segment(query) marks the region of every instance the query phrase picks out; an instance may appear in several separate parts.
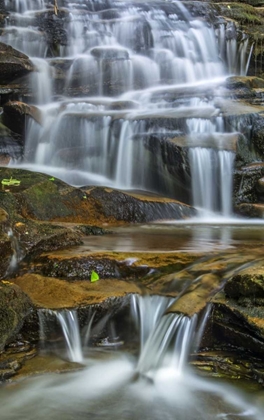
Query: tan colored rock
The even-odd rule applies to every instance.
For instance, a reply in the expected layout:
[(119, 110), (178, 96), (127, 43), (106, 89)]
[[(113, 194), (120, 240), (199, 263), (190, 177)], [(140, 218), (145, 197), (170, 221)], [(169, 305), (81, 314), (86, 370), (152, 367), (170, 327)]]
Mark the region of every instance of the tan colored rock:
[(140, 293), (140, 289), (134, 284), (120, 280), (110, 279), (112, 280), (101, 279), (94, 283), (87, 281), (76, 281), (72, 283), (55, 278), (42, 276), (33, 274), (25, 274), (24, 276), (13, 279), (12, 282), (19, 286), (30, 298), (35, 306), (41, 308), (55, 309), (68, 308), (73, 308), (101, 303), (110, 298), (115, 297), (122, 297), (132, 293)]
[(236, 206), (236, 211), (240, 214), (247, 217), (252, 218), (256, 218), (254, 217), (260, 218), (264, 218), (264, 203), (243, 203)]

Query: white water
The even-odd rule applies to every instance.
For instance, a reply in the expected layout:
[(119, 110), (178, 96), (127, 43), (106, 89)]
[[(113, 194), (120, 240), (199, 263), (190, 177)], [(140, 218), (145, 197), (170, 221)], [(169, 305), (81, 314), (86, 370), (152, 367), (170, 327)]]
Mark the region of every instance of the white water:
[[(46, 59), (49, 49), (45, 38), (35, 25), (34, 11), (53, 6), (47, 1), (24, 2), (18, 0), (14, 3), (6, 1), (7, 6), (16, 12), (11, 27), (8, 23), (1, 39), (32, 57), (37, 70), (32, 79), (35, 93), (34, 103), (42, 105), (43, 127), (31, 121), (28, 126), (23, 165), (55, 175), (73, 185), (95, 184), (112, 186), (125, 189), (143, 189), (170, 195), (181, 200), (181, 189), (163, 160), (161, 150), (151, 149), (152, 135), (164, 138), (168, 142), (172, 136), (191, 134), (194, 140), (194, 147), (190, 152), (193, 198), (194, 205), (206, 212), (219, 212), (226, 216), (232, 213), (231, 195), (233, 153), (209, 148), (199, 151), (195, 144), (195, 134), (210, 133), (219, 111), (214, 104), (201, 103), (193, 90), (194, 99), (190, 100), (177, 95), (177, 89), (189, 89), (197, 84), (207, 88), (212, 80), (230, 73), (245, 74), (248, 66), (247, 39), (239, 44), (235, 36), (230, 38), (230, 33), (237, 32), (233, 23), (222, 24), (215, 30), (191, 15), (179, 1), (168, 4), (112, 1), (113, 15), (109, 14), (109, 4), (102, 1), (63, 2), (59, 5), (68, 7), (70, 14), (62, 25), (68, 36), (67, 45), (61, 47), (55, 65), (67, 63), (65, 77), (60, 83), (60, 88), (56, 87), (56, 70), (52, 59)], [(215, 138), (224, 132), (224, 126), (215, 130)], [(217, 161), (218, 169), (214, 172), (212, 161)], [(55, 94), (60, 94), (60, 99), (52, 103)], [(192, 120), (193, 130), (188, 129), (188, 120)]]
[(46, 331), (48, 328), (48, 324), (53, 323), (57, 320), (60, 326), (63, 337), (63, 344), (61, 352), (66, 350), (66, 357), (69, 361), (83, 363), (83, 355), (80, 332), (78, 319), (76, 311), (72, 310), (63, 310), (59, 311), (45, 310), (40, 310), (38, 313), (39, 317), (40, 329), (40, 336), (44, 346), (45, 346), (46, 336)]
[[(97, 351), (89, 353), (89, 358), (84, 360), (86, 367), (79, 372), (60, 375), (52, 375), (23, 382), (14, 387), (0, 389), (1, 400), (1, 420), (14, 420), (18, 418), (58, 420), (62, 417), (66, 420), (82, 418), (119, 420), (144, 418), (154, 420), (164, 419), (169, 420), (210, 420), (221, 419), (236, 420), (242, 417), (246, 420), (262, 420), (261, 408), (242, 393), (225, 384), (217, 384), (213, 381), (197, 377), (189, 369), (186, 364), (190, 349), (196, 344), (200, 329), (204, 327), (208, 310), (197, 329), (197, 317), (189, 318), (174, 314), (164, 315), (163, 312), (169, 304), (169, 299), (157, 296), (145, 297), (134, 296), (132, 300), (132, 306), (144, 332), (140, 337), (145, 341), (138, 360), (124, 352), (108, 353)], [(54, 313), (64, 329), (66, 311)], [(76, 329), (65, 329), (76, 338), (76, 333), (79, 334), (77, 318), (73, 317)], [(73, 343), (73, 337), (69, 337), (65, 340)]]

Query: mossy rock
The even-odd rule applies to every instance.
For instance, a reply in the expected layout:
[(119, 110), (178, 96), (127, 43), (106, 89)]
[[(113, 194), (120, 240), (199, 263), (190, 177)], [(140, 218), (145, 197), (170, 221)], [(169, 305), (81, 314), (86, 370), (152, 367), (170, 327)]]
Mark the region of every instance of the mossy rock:
[(225, 2), (219, 3), (220, 9), (220, 13), (225, 17), (232, 19), (236, 21), (242, 25), (262, 25), (263, 19), (259, 12), (252, 6), (248, 4), (233, 2)]
[[(231, 298), (237, 300), (242, 297), (250, 298), (253, 305), (259, 300), (264, 299), (264, 267), (253, 267), (248, 269), (244, 270), (227, 281), (224, 289), (226, 296)], [(264, 303), (264, 300), (261, 302)]]
[(25, 317), (31, 312), (32, 308), (32, 304), (30, 300), (26, 294), (17, 286), (7, 282), (2, 281), (0, 284), (0, 350), (2, 350), (7, 343), (12, 340), (22, 327)]

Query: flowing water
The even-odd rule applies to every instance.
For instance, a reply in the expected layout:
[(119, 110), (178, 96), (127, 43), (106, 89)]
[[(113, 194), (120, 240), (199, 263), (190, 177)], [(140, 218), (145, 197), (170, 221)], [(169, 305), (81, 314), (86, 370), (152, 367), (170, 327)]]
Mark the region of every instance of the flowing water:
[[(49, 418), (55, 420), (60, 418), (71, 419), (81, 419), (85, 418), (96, 419), (157, 419), (164, 418), (168, 420), (176, 419), (189, 420), (239, 419), (262, 420), (263, 412), (249, 397), (226, 384), (220, 384), (194, 375), (187, 365), (189, 352), (199, 345), (197, 338), (201, 339), (201, 333), (206, 323), (209, 310), (205, 311), (205, 315), (198, 328), (198, 320), (196, 315), (191, 318), (176, 314), (164, 314), (172, 300), (159, 296), (145, 297), (134, 295), (131, 304), (135, 323), (140, 335), (140, 350), (138, 358), (124, 351), (111, 351), (103, 349), (95, 350), (91, 348), (84, 358), (79, 360), (82, 353), (81, 336), (75, 311), (49, 311), (49, 313), (40, 313), (42, 335), (48, 315), (60, 321), (69, 358), (73, 361), (82, 363), (82, 370), (78, 372), (58, 375), (54, 375), (28, 380), (11, 387), (0, 389), (1, 400), (1, 419), (6, 420), (13, 420), (18, 418), (37, 419)], [(60, 343), (61, 350), (63, 355), (63, 347)]]
[[(223, 148), (221, 141), (223, 135), (227, 135), (220, 113), (213, 99), (209, 102), (203, 99), (196, 89), (218, 89), (219, 81), (229, 74), (246, 74), (250, 56), (246, 35), (239, 41), (237, 36), (229, 37), (237, 32), (233, 22), (221, 23), (214, 29), (198, 18), (192, 16), (180, 1), (166, 2), (150, 1), (144, 2), (87, 0), (74, 2), (62, 1), (58, 5), (65, 14), (62, 20), (57, 16), (53, 15), (67, 35), (67, 41), (56, 51), (51, 49), (44, 34), (38, 29), (35, 13), (44, 14), (52, 10), (50, 1), (6, 1), (5, 5), (11, 12), (0, 40), (29, 55), (36, 67), (32, 80), (34, 101), (40, 107), (42, 114), (42, 126), (32, 120), (28, 123), (24, 159), (18, 163), (26, 167), (54, 175), (73, 185), (105, 185), (125, 189), (139, 189), (153, 191), (180, 199), (186, 196), (186, 188), (171, 173), (170, 164), (163, 161), (162, 154), (169, 154), (170, 139), (185, 138), (192, 139), (193, 147), (188, 142), (192, 194), (188, 200), (206, 214), (214, 212), (222, 213), (226, 216), (231, 214), (232, 173), (234, 154), (230, 148)], [(201, 136), (207, 138), (206, 143), (200, 148)], [(193, 94), (192, 98), (183, 94), (187, 91)], [(216, 140), (212, 147), (212, 136)]]
[[(46, 39), (36, 24), (35, 15), (53, 10), (51, 2), (43, 0), (4, 0), (11, 13), (0, 40), (29, 55), (36, 68), (31, 81), (34, 93), (32, 101), (42, 110), (42, 126), (30, 119), (27, 126), (24, 160), (13, 164), (52, 174), (73, 185), (106, 185), (120, 188), (152, 191), (182, 199), (183, 189), (161, 157), (171, 152), (163, 145), (172, 139), (187, 141), (191, 194), (189, 200), (206, 216), (217, 213), (229, 217), (232, 213), (231, 199), (234, 152), (225, 144), (232, 133), (228, 132), (213, 97), (210, 101), (203, 99), (203, 91), (209, 88), (216, 93), (227, 74), (246, 74), (249, 60), (247, 39), (229, 38), (226, 34), (236, 30), (233, 23), (221, 24), (215, 29), (189, 13), (181, 2), (82, 0), (57, 2), (66, 13), (62, 28), (67, 32), (67, 42), (55, 51), (51, 51)], [(197, 376), (188, 365), (189, 355), (198, 349), (211, 308), (208, 303), (201, 319), (166, 312), (174, 300), (160, 296), (135, 296), (131, 300), (131, 313), (139, 344), (136, 354), (125, 350), (109, 314), (97, 323), (95, 311), (91, 313), (84, 330), (80, 329), (77, 311), (39, 311), (42, 347), (54, 351), (57, 356), (80, 364), (80, 371), (29, 379), (0, 389), (2, 420), (31, 419), (97, 419), (122, 420), (127, 419), (176, 420), (262, 420), (264, 411), (254, 398), (230, 386)], [(241, 244), (248, 239), (248, 227), (191, 224), (178, 226), (177, 233), (172, 226), (155, 227), (143, 226), (139, 232), (135, 229), (103, 237), (103, 250), (149, 252), (228, 252), (238, 248), (246, 257), (239, 269), (261, 257), (261, 245), (256, 253), (247, 253)], [(90, 337), (104, 327), (110, 321), (112, 337), (105, 337), (97, 348), (91, 346)], [(251, 247), (263, 240), (263, 228), (251, 226)], [(92, 241), (83, 245), (90, 250), (102, 249), (102, 239), (94, 236)], [(59, 332), (58, 344), (47, 336), (47, 328), (54, 324)], [(65, 75), (60, 79), (58, 69), (63, 69)], [(194, 97), (184, 95), (191, 91)]]

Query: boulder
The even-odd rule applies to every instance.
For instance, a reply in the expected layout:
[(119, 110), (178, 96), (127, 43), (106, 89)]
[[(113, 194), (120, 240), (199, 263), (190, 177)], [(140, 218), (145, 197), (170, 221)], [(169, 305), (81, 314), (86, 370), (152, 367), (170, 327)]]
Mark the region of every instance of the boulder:
[(27, 118), (32, 118), (41, 125), (41, 114), (38, 108), (32, 105), (27, 104), (19, 101), (9, 101), (4, 105), (3, 110), (3, 121), (6, 126), (11, 130), (19, 135), (23, 136), (25, 132), (25, 127)]
[(34, 70), (34, 66), (26, 55), (16, 50), (10, 46), (2, 43), (0, 43), (0, 84), (4, 84), (27, 74)]
[(252, 218), (259, 218), (263, 219), (264, 217), (264, 204), (262, 203), (242, 203), (238, 205), (235, 208), (236, 213), (237, 213), (245, 217)]
[(2, 196), (2, 203), (10, 214), (17, 212), (24, 218), (42, 221), (56, 221), (76, 223), (80, 223), (98, 226), (131, 223), (142, 223), (164, 219), (181, 219), (195, 215), (195, 210), (191, 207), (176, 200), (161, 197), (149, 194), (125, 192), (108, 188), (100, 187), (74, 188), (57, 179), (45, 175), (17, 169), (0, 168), (0, 176), (8, 179), (12, 177), (20, 181), (20, 186), (10, 186)]

